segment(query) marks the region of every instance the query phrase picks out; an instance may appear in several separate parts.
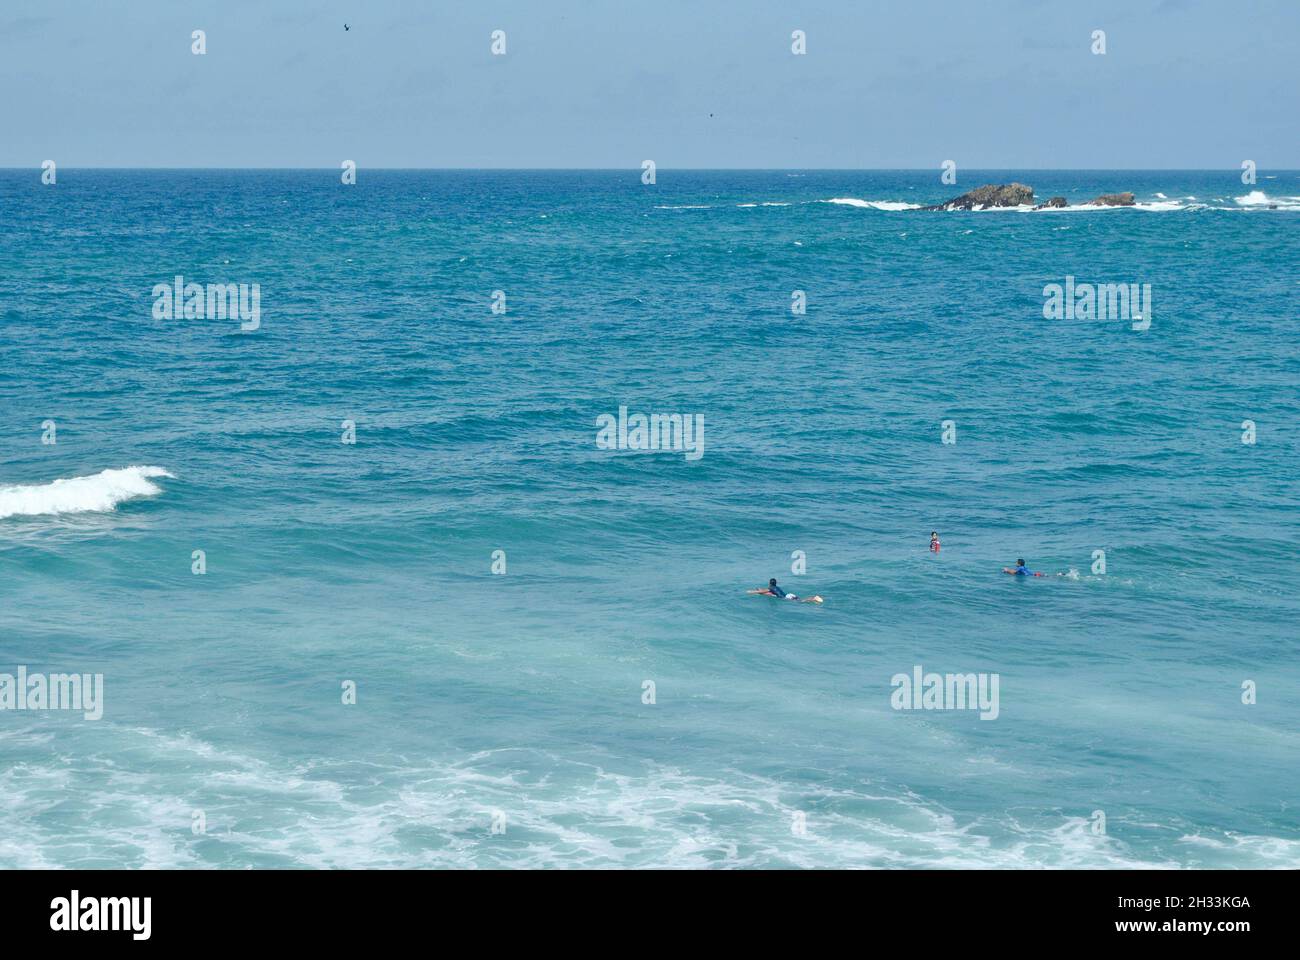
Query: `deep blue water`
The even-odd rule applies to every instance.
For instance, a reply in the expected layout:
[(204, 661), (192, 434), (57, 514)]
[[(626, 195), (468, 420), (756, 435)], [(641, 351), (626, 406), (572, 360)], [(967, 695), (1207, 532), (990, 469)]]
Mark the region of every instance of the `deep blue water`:
[[(955, 187), (926, 172), (660, 172), (653, 187), (625, 172), (387, 172), (362, 170), (354, 187), (331, 171), (61, 171), (51, 187), (34, 171), (0, 171), (0, 671), (103, 673), (104, 718), (59, 711), (0, 710), (0, 866), (1300, 866), (1297, 492), (1300, 173), (1242, 184), (1238, 172), (962, 171)], [(180, 274), (197, 283), (259, 283), (261, 328), (245, 333), (234, 320), (154, 319), (152, 288)], [(999, 715), (891, 709), (891, 677), (913, 670), (999, 675)], [(704, 456), (600, 449), (595, 421), (623, 405), (633, 412), (703, 414)], [(1150, 330), (1119, 320), (1045, 320), (1043, 287), (1066, 279), (1152, 285)], [(1103, 192), (1135, 191), (1142, 209), (954, 212), (900, 209), (1013, 178), (1078, 205)], [(771, 576), (823, 606), (746, 596)], [(1056, 578), (1014, 579), (999, 572), (1020, 557)], [(793, 290), (806, 291), (807, 315), (790, 313)]]

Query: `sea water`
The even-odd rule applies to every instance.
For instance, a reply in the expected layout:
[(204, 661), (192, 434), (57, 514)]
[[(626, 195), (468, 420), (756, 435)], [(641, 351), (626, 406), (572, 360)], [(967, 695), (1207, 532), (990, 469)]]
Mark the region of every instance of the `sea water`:
[[(1296, 495), (1300, 173), (1277, 173), (1246, 186), (1237, 172), (962, 171), (960, 184), (942, 185), (938, 172), (678, 172), (453, 172), (362, 171), (350, 186), (335, 171), (65, 171), (48, 187), (34, 170), (0, 172), (0, 673), (103, 675), (101, 718), (55, 709), (0, 709), (0, 867), (1054, 867), (1300, 866), (1300, 689)], [(1075, 282), (1151, 285), (1148, 317), (1045, 319), (1045, 287)], [(896, 679), (916, 671), (997, 677), (998, 710), (898, 708)], [(154, 315), (158, 286), (183, 282), (258, 285), (260, 320)], [(597, 442), (600, 418), (629, 413), (699, 418), (703, 455)], [(933, 212), (916, 209), (984, 183), (1015, 180), (1069, 201), (1064, 211)], [(772, 578), (821, 606), (746, 594)], [(1086, 207), (1097, 194), (1129, 190), (1136, 209)], [(1014, 579), (1000, 572), (1020, 558), (1051, 577)]]

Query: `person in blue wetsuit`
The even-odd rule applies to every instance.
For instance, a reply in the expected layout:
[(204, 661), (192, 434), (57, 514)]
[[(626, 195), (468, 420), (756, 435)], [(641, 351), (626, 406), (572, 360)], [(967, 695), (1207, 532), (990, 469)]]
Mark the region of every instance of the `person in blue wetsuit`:
[(806, 598), (801, 598), (794, 594), (785, 591), (779, 587), (775, 578), (771, 578), (766, 588), (746, 591), (750, 594), (770, 596), (775, 598), (803, 602), (823, 603), (823, 598), (816, 595)]
[(1017, 559), (1015, 568), (1003, 568), (1004, 573), (1016, 576), (1027, 576), (1042, 577), (1047, 575), (1043, 573), (1031, 571), (1027, 568), (1024, 559)]

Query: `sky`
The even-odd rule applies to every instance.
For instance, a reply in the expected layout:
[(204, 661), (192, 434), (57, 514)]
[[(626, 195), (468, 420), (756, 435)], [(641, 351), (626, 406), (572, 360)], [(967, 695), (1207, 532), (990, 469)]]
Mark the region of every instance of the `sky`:
[[(965, 169), (1236, 169), (1248, 158), (1264, 169), (1300, 169), (1300, 0), (650, 0), (0, 0), (0, 167), (35, 167), (52, 158), (62, 167), (242, 167), (337, 168), (344, 159), (365, 167), (637, 168), (648, 158), (662, 168), (936, 168), (949, 158)], [(191, 32), (205, 30), (207, 53), (193, 55)], [(506, 54), (491, 54), (492, 31), (505, 31)], [(806, 55), (791, 53), (793, 30), (806, 34)], [(1093, 54), (1093, 30), (1105, 30), (1106, 54)]]

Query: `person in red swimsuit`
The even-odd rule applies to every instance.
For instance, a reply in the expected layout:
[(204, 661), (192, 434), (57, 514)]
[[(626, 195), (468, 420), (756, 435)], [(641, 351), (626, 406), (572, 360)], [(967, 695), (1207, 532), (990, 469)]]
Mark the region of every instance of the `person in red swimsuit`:
[(931, 536), (929, 550), (936, 553), (940, 552), (941, 547), (937, 531), (932, 531)]

